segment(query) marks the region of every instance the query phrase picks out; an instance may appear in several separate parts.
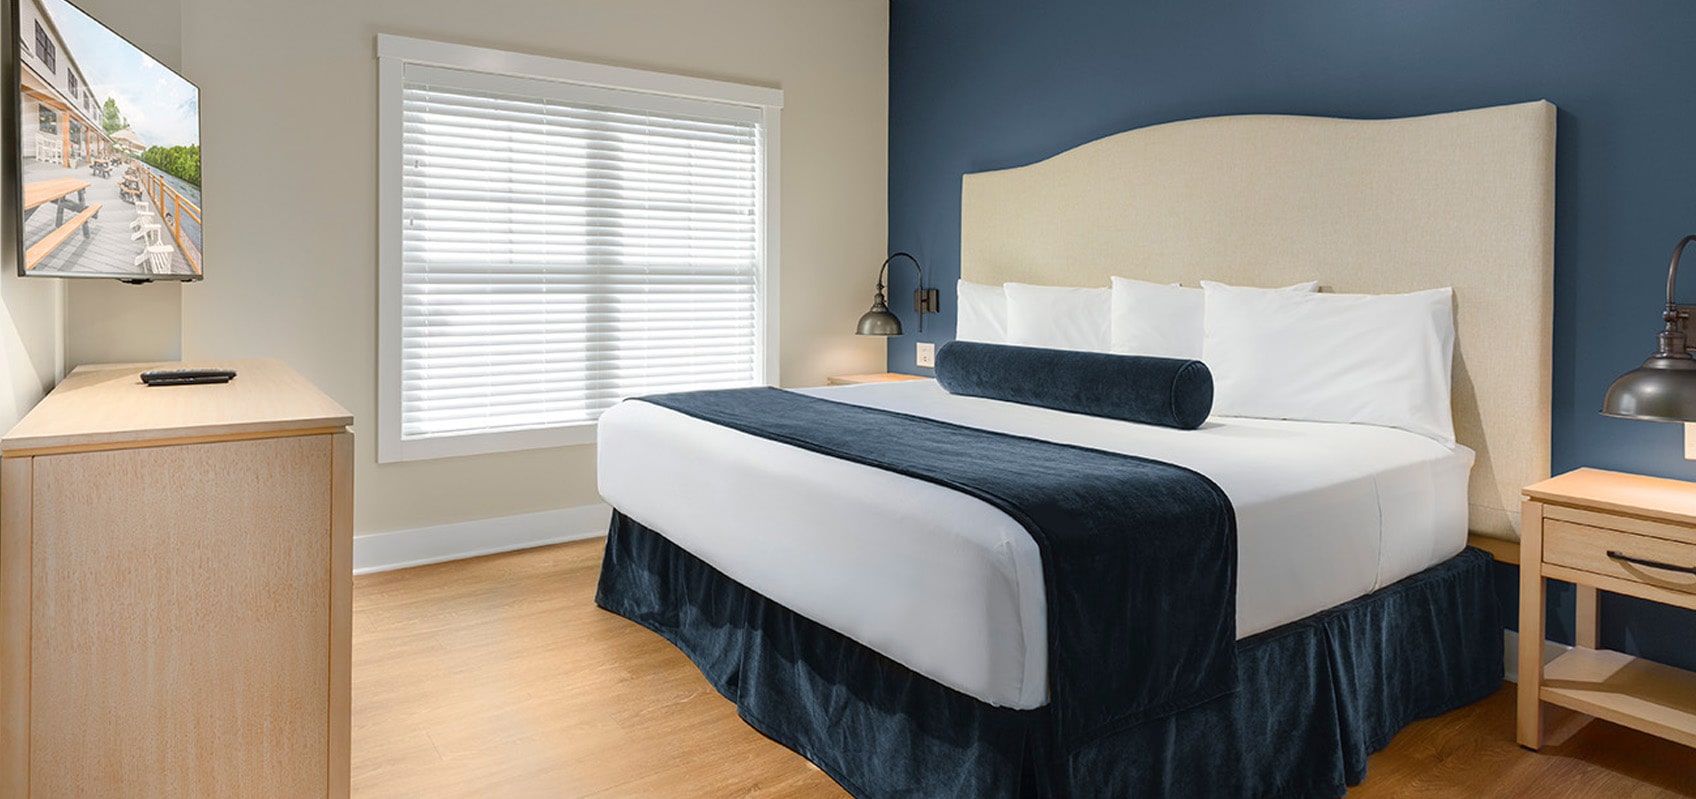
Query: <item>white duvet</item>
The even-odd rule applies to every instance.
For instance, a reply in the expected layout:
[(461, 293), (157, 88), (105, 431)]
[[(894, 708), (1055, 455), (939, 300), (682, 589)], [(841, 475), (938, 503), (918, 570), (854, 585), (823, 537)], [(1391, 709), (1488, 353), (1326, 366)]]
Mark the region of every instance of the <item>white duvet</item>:
[[(993, 705), (1029, 710), (1047, 703), (1046, 607), (1039, 551), (1023, 528), (993, 506), (949, 489), (720, 427), (648, 403), (624, 402), (604, 413), (599, 424), (600, 493), (612, 506), (757, 592), (951, 688)], [(1452, 557), (1465, 546), (1467, 484), (1474, 453), (1404, 431), (1373, 426), (1214, 417), (1199, 430), (1181, 431), (949, 394), (929, 380), (805, 390), (821, 398), (941, 419), (960, 424), (1179, 463), (1208, 476), (1225, 491), (1237, 512), (1239, 543), (1237, 630), (1240, 639), (1358, 597)]]

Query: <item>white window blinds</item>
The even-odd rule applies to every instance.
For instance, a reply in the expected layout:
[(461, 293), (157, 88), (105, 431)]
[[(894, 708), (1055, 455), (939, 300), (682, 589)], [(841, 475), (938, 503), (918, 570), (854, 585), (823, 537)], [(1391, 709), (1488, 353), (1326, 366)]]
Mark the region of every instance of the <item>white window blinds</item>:
[(751, 385), (763, 382), (762, 269), (762, 111), (746, 106), (408, 64), (401, 80), (399, 436), (404, 440), (529, 430), (587, 423), (624, 396)]

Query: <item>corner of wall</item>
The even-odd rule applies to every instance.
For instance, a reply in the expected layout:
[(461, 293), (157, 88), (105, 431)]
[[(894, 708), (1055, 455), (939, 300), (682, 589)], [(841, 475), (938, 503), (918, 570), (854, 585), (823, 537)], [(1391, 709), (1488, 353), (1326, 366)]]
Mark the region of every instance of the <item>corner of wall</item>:
[(0, 389), (0, 430), (8, 429), (30, 410), (63, 375), (65, 360), (62, 334), (65, 304), (65, 288), (61, 280), (18, 277), (15, 248), (7, 247), (0, 264), (0, 359), (0, 377), (5, 383)]

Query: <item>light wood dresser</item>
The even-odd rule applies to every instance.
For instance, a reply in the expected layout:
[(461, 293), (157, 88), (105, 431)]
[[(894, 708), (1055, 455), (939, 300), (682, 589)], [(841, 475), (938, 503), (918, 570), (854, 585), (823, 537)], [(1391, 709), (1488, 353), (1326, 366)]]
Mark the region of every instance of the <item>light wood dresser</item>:
[[(78, 367), (0, 442), (0, 797), (346, 797), (349, 791), (352, 445), (350, 414), (286, 365), (274, 360)], [(147, 387), (138, 378), (145, 368), (234, 368), (240, 375), (228, 384)]]
[[(1534, 750), (1543, 745), (1543, 703), (1560, 706), (1696, 747), (1696, 674), (1598, 647), (1597, 589), (1696, 610), (1696, 484), (1592, 469), (1581, 469), (1526, 487), (1522, 520), (1518, 706), (1518, 742)], [(1545, 624), (1545, 578), (1563, 579), (1578, 586), (1575, 648), (1541, 666)]]

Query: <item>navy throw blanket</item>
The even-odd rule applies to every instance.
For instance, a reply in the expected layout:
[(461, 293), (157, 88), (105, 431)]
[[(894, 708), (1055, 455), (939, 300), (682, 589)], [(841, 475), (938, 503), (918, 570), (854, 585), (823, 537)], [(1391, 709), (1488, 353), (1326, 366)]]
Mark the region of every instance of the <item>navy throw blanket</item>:
[(1234, 511), (1226, 496), (1209, 478), (1188, 469), (1159, 461), (982, 430), (916, 416), (845, 404), (770, 387), (656, 395), (639, 399), (745, 433), (945, 486), (988, 502), (1021, 524), (1040, 548), (1047, 604), (1050, 707), (1056, 743), (1064, 752), (1140, 722), (1168, 715), (1231, 692), (1235, 688), (1236, 534)]

